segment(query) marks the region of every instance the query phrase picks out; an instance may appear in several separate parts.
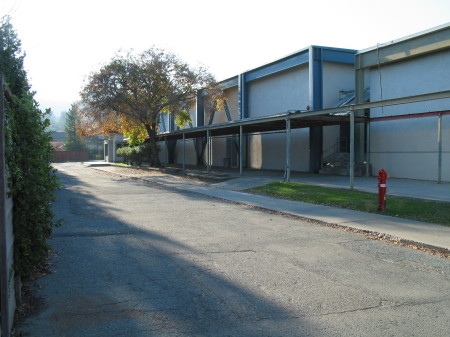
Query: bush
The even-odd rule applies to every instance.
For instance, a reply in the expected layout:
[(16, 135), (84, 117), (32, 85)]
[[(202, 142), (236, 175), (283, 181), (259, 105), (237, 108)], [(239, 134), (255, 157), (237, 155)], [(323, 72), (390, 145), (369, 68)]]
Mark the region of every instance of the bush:
[(14, 255), (16, 272), (26, 278), (30, 276), (35, 266), (43, 262), (47, 256), (50, 247), (46, 241), (52, 233), (52, 228), (59, 225), (60, 221), (55, 221), (52, 204), (55, 199), (53, 192), (59, 185), (54, 169), (50, 165), (49, 159), (52, 150), (50, 145), (51, 135), (44, 130), (49, 126), (49, 121), (46, 117), (49, 111), (43, 113), (37, 107), (37, 102), (33, 99), (32, 94), (24, 94), (21, 98), (17, 98), (15, 104), (8, 104), (7, 115), (7, 145), (6, 152), (10, 175), (8, 183), (10, 192), (13, 199), (13, 220), (15, 240), (15, 248)]
[(141, 166), (143, 161), (146, 157), (149, 152), (149, 146), (147, 143), (143, 143), (135, 146), (128, 146), (119, 148), (116, 152), (117, 157), (118, 156), (123, 157), (123, 161), (127, 164), (132, 165), (134, 164), (138, 166)]

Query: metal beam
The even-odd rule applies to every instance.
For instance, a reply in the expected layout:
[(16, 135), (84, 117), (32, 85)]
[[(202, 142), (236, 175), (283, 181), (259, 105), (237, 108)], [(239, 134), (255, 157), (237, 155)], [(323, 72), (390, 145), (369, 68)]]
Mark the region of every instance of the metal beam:
[(438, 183), (441, 184), (442, 182), (442, 119), (443, 117), (441, 113), (438, 118)]
[[(424, 101), (435, 100), (450, 98), (450, 90), (442, 91), (418, 95), (401, 97), (379, 101), (350, 105), (342, 107), (328, 108), (315, 111), (300, 111), (292, 112), (290, 115), (291, 120), (323, 115), (329, 115), (339, 113), (347, 113), (353, 111), (389, 106), (413, 103)], [(226, 123), (215, 124), (210, 126), (206, 126), (188, 129), (183, 130), (189, 138), (189, 133), (194, 133), (203, 132), (207, 130), (217, 130), (240, 126), (252, 125), (260, 123), (267, 123), (273, 121), (281, 121), (285, 119), (285, 113), (265, 117), (253, 118), (248, 118), (244, 120), (238, 120)], [(179, 135), (180, 139), (183, 133), (179, 130), (169, 134), (173, 136)], [(161, 134), (157, 135), (162, 138), (165, 134)]]
[(207, 173), (210, 173), (211, 171), (211, 131), (209, 130), (207, 130)]
[(355, 135), (355, 125), (354, 116), (355, 112), (353, 110), (350, 115), (350, 157), (349, 168), (350, 186), (350, 190), (354, 190), (354, 174), (355, 154), (355, 141), (354, 143)]
[(234, 77), (224, 80), (220, 82), (219, 83), (222, 89), (227, 89), (233, 87), (238, 86), (238, 76), (234, 76)]
[(243, 127), (241, 124), (239, 127), (239, 166), (240, 176), (242, 176), (243, 172)]
[(165, 138), (166, 154), (166, 166), (168, 166), (169, 162), (169, 147), (168, 143), (167, 136)]
[(238, 80), (238, 101), (239, 119), (244, 119), (248, 117), (247, 114), (247, 89), (245, 81), (245, 74), (240, 74)]
[(341, 63), (353, 65), (355, 61), (355, 55), (357, 52), (357, 50), (344, 50), (332, 48), (323, 47), (319, 47), (322, 49), (323, 59), (324, 61)]
[[(310, 47), (309, 56), (309, 101), (312, 110), (321, 110), (323, 107), (323, 66), (322, 49), (315, 47)], [(310, 173), (317, 173), (321, 168), (322, 163), (323, 141), (323, 130), (322, 126), (315, 126), (309, 128), (309, 147), (310, 151), (309, 156), (309, 169)]]
[(224, 108), (227, 118), (228, 122), (232, 121), (232, 118), (230, 113), (229, 108), (226, 101), (224, 101)]
[(204, 125), (204, 99), (203, 90), (199, 90), (197, 91), (196, 108), (196, 112), (195, 110), (196, 116), (196, 121), (197, 127), (205, 126)]
[(443, 111), (427, 112), (411, 114), (396, 115), (392, 116), (388, 116), (376, 117), (371, 119), (371, 122), (387, 121), (396, 120), (413, 119), (420, 118), (433, 117), (437, 117), (446, 115), (450, 115), (450, 110), (445, 110)]
[(366, 123), (366, 173), (366, 177), (368, 177), (371, 175), (370, 168), (370, 129), (371, 123), (369, 122), (370, 123)]
[(291, 167), (291, 123), (289, 113), (286, 116), (286, 170), (285, 168), (286, 177), (285, 181), (290, 183)]
[(186, 148), (185, 150), (186, 144), (185, 145), (186, 141), (185, 133), (183, 133), (183, 167), (182, 169), (184, 173), (186, 170), (186, 166), (185, 161), (186, 163), (186, 155), (185, 157)]
[(214, 119), (215, 113), (217, 111), (212, 111), (208, 122), (208, 125), (212, 125)]

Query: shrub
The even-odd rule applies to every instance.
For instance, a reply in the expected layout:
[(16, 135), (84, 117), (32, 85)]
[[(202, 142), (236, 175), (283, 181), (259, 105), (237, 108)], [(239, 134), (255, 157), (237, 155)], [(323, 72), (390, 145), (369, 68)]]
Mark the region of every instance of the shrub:
[(50, 248), (46, 241), (52, 232), (52, 228), (59, 225), (60, 221), (55, 221), (52, 206), (55, 199), (53, 192), (59, 185), (55, 172), (49, 161), (51, 150), (50, 141), (52, 136), (44, 130), (49, 126), (49, 121), (46, 117), (49, 111), (43, 113), (37, 107), (37, 102), (33, 99), (32, 94), (24, 94), (21, 98), (17, 98), (15, 104), (8, 104), (7, 115), (7, 145), (6, 152), (10, 175), (8, 183), (10, 192), (13, 199), (13, 220), (15, 239), (15, 248), (14, 255), (16, 272), (26, 278), (30, 276), (35, 266), (44, 261)]
[(135, 146), (128, 146), (117, 149), (116, 154), (118, 156), (123, 157), (123, 161), (128, 164), (131, 165), (136, 164), (134, 165), (141, 166), (144, 159), (147, 155), (149, 151), (149, 146), (147, 143), (143, 143)]

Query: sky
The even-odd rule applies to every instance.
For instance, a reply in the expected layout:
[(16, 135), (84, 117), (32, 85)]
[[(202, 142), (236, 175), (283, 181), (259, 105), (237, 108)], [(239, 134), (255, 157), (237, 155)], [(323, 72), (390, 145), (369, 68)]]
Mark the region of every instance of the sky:
[(215, 75), (217, 80), (223, 80), (288, 55), (312, 45), (357, 49), (365, 49), (450, 22), (450, 0), (275, 0), (47, 0), (0, 0), (0, 16), (9, 15), (26, 54), (25, 65), (37, 101), (42, 109), (51, 108), (56, 116), (70, 108), (71, 104), (79, 100), (79, 94), (90, 73), (97, 71), (120, 50), (140, 52), (154, 46), (163, 48), (178, 55), (181, 59), (194, 66), (204, 65)]

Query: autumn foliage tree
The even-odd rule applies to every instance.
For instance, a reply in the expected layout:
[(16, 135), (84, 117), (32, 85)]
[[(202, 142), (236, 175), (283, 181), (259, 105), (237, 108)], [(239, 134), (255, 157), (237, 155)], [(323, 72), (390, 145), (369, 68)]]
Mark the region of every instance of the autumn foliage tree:
[(152, 48), (138, 55), (130, 53), (116, 56), (98, 71), (91, 74), (86, 85), (81, 92), (82, 104), (79, 114), (79, 128), (83, 134), (88, 135), (117, 131), (131, 133), (135, 130), (145, 130), (150, 144), (149, 151), (151, 166), (160, 167), (161, 165), (158, 154), (157, 139), (158, 126), (161, 114), (173, 114), (177, 125), (181, 126), (190, 121), (189, 108), (193, 106), (199, 89), (203, 89), (209, 94), (209, 101), (218, 110), (224, 97), (222, 91), (215, 81), (214, 77), (204, 68), (193, 68), (173, 54), (157, 48)]

